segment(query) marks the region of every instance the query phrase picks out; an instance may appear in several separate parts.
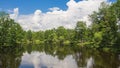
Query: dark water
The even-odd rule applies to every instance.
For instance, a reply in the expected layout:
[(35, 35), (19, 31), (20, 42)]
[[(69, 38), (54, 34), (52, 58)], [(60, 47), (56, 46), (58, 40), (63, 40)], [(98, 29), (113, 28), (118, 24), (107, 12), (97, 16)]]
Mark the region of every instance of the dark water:
[(89, 49), (76, 47), (70, 46), (48, 46), (50, 45), (45, 46), (29, 45), (25, 45), (27, 46), (22, 47), (24, 46), (4, 47), (0, 47), (0, 68), (120, 68), (120, 54), (117, 54), (109, 52), (104, 52), (96, 50)]

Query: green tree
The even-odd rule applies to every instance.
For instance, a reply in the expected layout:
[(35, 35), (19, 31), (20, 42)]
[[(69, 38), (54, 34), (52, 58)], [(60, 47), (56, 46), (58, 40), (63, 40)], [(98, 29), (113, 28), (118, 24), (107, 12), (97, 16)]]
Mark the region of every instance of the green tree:
[(10, 19), (8, 15), (6, 16), (7, 15), (3, 16), (5, 15), (1, 15), (0, 20), (0, 45), (14, 45), (21, 41), (21, 40), (23, 37), (22, 33), (23, 31), (23, 30), (19, 24), (14, 21), (15, 20)]
[(29, 44), (33, 43), (33, 35), (31, 30), (28, 30), (26, 34), (27, 42)]
[(86, 32), (87, 28), (85, 22), (80, 21), (78, 22), (77, 23), (75, 29), (76, 33), (75, 31), (75, 37), (77, 40), (78, 41), (82, 41), (80, 42), (85, 41)]
[[(95, 32), (100, 33), (102, 34), (99, 36), (102, 36), (102, 39), (100, 44), (98, 44), (102, 46), (100, 47), (109, 46), (110, 46), (114, 44), (116, 40), (117, 36), (116, 33), (117, 35), (117, 29), (118, 31), (117, 26), (117, 16), (116, 16), (114, 8), (108, 5), (103, 2), (101, 5), (101, 7), (98, 12), (95, 12), (90, 16), (91, 18), (92, 23), (93, 21), (92, 26), (93, 27), (91, 27), (93, 31), (93, 33), (97, 33)], [(95, 34), (94, 37), (96, 36)]]

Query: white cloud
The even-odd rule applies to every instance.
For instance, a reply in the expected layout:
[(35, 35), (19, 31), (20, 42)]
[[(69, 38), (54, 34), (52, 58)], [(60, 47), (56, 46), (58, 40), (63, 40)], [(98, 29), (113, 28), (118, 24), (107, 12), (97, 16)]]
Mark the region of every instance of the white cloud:
[(25, 30), (29, 30), (30, 29), (36, 31), (40, 30), (44, 30), (54, 28), (61, 26), (63, 26), (67, 28), (74, 28), (75, 25), (77, 21), (78, 21), (82, 20), (87, 22), (87, 25), (90, 25), (90, 22), (88, 20), (88, 15), (92, 13), (93, 11), (97, 11), (99, 6), (100, 6), (101, 2), (107, 2), (107, 0), (85, 0), (77, 2), (73, 0), (71, 0), (66, 4), (68, 7), (67, 11), (66, 9), (65, 11), (57, 7), (50, 8), (49, 10), (52, 10), (45, 13), (41, 13), (43, 12), (40, 10), (36, 10), (35, 13), (27, 15), (20, 15), (18, 16), (19, 13), (18, 8), (14, 9), (14, 13), (9, 15), (11, 16), (10, 17), (20, 23), (20, 24)]
[(49, 8), (49, 10), (54, 11), (59, 11), (61, 9), (57, 7), (52, 7), (54, 8)]
[[(11, 14), (10, 13), (10, 17), (13, 19), (16, 19), (17, 18), (19, 13), (19, 10), (20, 9), (16, 8), (12, 11), (15, 13)], [(9, 11), (10, 11), (10, 10), (9, 9)]]

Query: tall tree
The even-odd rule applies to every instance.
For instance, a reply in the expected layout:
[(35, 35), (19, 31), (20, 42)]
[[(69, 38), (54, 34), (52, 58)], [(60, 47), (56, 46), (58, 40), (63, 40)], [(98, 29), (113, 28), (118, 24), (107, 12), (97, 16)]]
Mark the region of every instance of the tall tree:
[(77, 22), (75, 29), (76, 33), (75, 34), (75, 38), (79, 41), (84, 41), (85, 40), (86, 32), (87, 26), (86, 28), (86, 23), (81, 21)]
[[(95, 12), (90, 16), (93, 23), (92, 25), (93, 33), (95, 33), (94, 38), (96, 36), (100, 36), (96, 38), (99, 38), (100, 44), (99, 42), (100, 45), (102, 46), (100, 47), (107, 46), (105, 45), (109, 46), (113, 45), (115, 42), (117, 37), (116, 33), (117, 35), (117, 29), (118, 31), (117, 24), (117, 15), (114, 13), (116, 13), (113, 7), (108, 5), (109, 4), (107, 4), (103, 2), (101, 5), (101, 7), (98, 12)], [(100, 39), (101, 38), (102, 36), (102, 39)]]
[(1, 14), (0, 21), (0, 45), (14, 45), (20, 41), (21, 41), (22, 37), (23, 39), (23, 33), (22, 35), (23, 30), (20, 25), (13, 20), (9, 18), (9, 16), (4, 13), (5, 15), (6, 16), (2, 15)]

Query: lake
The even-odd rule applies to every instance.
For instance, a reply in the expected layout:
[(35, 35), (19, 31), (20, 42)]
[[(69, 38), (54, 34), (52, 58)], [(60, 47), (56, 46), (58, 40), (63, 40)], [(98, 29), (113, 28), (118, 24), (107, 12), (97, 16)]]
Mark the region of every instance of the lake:
[(59, 46), (39, 45), (25, 45), (27, 46), (7, 47), (1, 47), (0, 50), (0, 68), (120, 68), (120, 54), (117, 53), (105, 52), (93, 49), (83, 48), (76, 47), (70, 46)]

